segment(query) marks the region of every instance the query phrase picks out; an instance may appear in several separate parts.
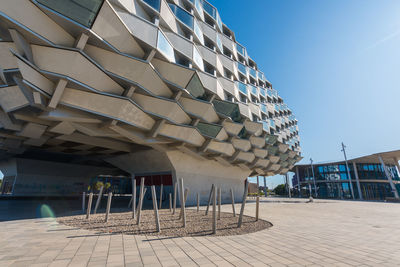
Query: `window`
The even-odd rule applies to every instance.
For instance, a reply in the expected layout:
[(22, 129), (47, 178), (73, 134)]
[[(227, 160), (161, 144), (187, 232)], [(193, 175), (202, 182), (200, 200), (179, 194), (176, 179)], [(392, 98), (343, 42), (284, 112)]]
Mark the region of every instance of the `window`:
[(199, 39), (201, 44), (204, 44), (204, 37), (202, 32), (197, 22), (196, 21), (195, 19), (194, 22), (194, 32), (198, 39)]
[(204, 65), (203, 60), (200, 54), (195, 46), (193, 48), (193, 61), (197, 66), (200, 70), (204, 70)]
[(160, 30), (158, 33), (157, 47), (160, 52), (169, 60), (172, 62), (175, 62), (175, 59), (174, 50), (172, 46), (164, 35)]
[(247, 103), (248, 101), (247, 97), (242, 94), (238, 94), (240, 95), (240, 101), (244, 103)]
[(158, 11), (160, 11), (160, 8), (161, 0), (141, 0), (153, 8)]
[(193, 29), (194, 25), (194, 19), (192, 15), (180, 7), (173, 4), (169, 4), (170, 7), (173, 12), (180, 21), (190, 28)]
[(91, 27), (101, 7), (103, 0), (78, 0), (80, 1), (72, 0), (38, 0), (39, 3), (67, 17), (73, 20), (78, 23), (83, 25), (89, 28)]

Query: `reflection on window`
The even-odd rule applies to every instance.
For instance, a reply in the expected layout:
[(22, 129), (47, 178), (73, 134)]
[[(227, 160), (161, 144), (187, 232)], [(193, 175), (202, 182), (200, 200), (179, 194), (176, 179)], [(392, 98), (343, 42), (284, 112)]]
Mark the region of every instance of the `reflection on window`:
[(240, 46), (242, 45), (236, 44), (237, 51), (243, 56), (245, 56), (245, 51), (244, 47)]
[(239, 91), (246, 95), (247, 97), (248, 93), (247, 88), (246, 84), (245, 84), (241, 82), (237, 82), (238, 87)]
[(157, 47), (160, 52), (171, 62), (174, 62), (175, 64), (175, 57), (174, 50), (172, 46), (164, 35), (160, 30), (158, 33)]
[(238, 63), (238, 68), (240, 72), (246, 76), (247, 76), (247, 73), (246, 66), (239, 62)]
[(195, 2), (195, 7), (199, 14), (202, 14), (203, 9), (202, 6), (201, 1), (203, 0), (194, 0)]
[(251, 93), (255, 95), (256, 96), (258, 96), (258, 91), (256, 87), (250, 84), (249, 85), (251, 89)]
[(257, 70), (257, 75), (258, 79), (259, 79), (263, 81), (264, 81), (264, 74), (262, 72), (258, 71)]
[(272, 146), (268, 146), (267, 149), (269, 154), (271, 155), (275, 155), (278, 151), (278, 147)]
[(244, 126), (240, 132), (239, 131), (238, 137), (242, 139), (248, 139), (247, 132), (247, 131)]
[(222, 54), (223, 52), (223, 46), (221, 41), (217, 33), (216, 38), (217, 46), (219, 49)]
[(205, 45), (204, 44), (204, 37), (202, 32), (197, 22), (196, 21), (195, 19), (194, 21), (194, 32), (198, 39), (200, 40), (201, 44)]
[(206, 123), (200, 122), (196, 125), (196, 127), (200, 132), (201, 134), (214, 138), (218, 135), (222, 128), (222, 126), (213, 124)]
[(273, 119), (270, 119), (270, 123), (271, 127), (275, 127), (275, 123)]
[(253, 68), (249, 68), (250, 76), (251, 74), (254, 78), (258, 78), (257, 77), (256, 75), (257, 75), (255, 70)]
[(266, 94), (265, 89), (261, 88), (259, 88), (260, 92), (261, 95), (265, 97), (266, 97)]
[(215, 8), (206, 1), (203, 1), (203, 7), (204, 9), (209, 15), (215, 19), (216, 19), (216, 13), (217, 13)]
[(263, 129), (268, 132), (269, 132), (269, 127), (268, 122), (264, 121), (262, 122), (263, 126)]
[(141, 0), (146, 3), (153, 8), (158, 11), (160, 11), (160, 8), (161, 0)]
[(74, 0), (37, 0), (38, 2), (51, 9), (73, 20), (78, 23), (90, 28), (91, 27), (102, 4), (104, 0), (78, 0), (80, 1)]
[(237, 104), (232, 102), (214, 99), (213, 102), (214, 107), (217, 112), (221, 114), (231, 118), (233, 121), (237, 122), (241, 122), (241, 117), (239, 108)]
[(200, 70), (204, 70), (204, 65), (203, 60), (201, 56), (196, 47), (195, 45), (193, 48), (193, 61), (197, 66), (198, 68), (199, 66)]
[(188, 84), (186, 88), (190, 93), (193, 96), (197, 98), (201, 98), (202, 99), (205, 94), (205, 91), (199, 78), (196, 72)]
[(217, 24), (221, 31), (223, 30), (222, 23), (222, 21), (218, 12), (216, 14), (217, 16), (216, 21), (217, 19)]
[(263, 113), (268, 113), (267, 110), (267, 108), (265, 104), (261, 104), (260, 107), (261, 107), (261, 111), (265, 112)]
[(169, 4), (169, 5), (171, 9), (178, 19), (182, 22), (187, 26), (192, 29), (193, 29), (194, 19), (192, 15), (180, 7), (173, 4)]

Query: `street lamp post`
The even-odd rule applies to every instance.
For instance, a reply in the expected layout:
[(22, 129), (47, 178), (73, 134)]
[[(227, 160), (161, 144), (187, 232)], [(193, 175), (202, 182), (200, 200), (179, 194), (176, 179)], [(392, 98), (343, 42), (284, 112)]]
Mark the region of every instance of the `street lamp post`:
[(314, 173), (313, 162), (312, 158), (310, 158), (312, 173), (314, 186), (316, 199), (318, 197), (318, 193), (316, 185), (315, 177)]
[(346, 147), (342, 141), (342, 150), (341, 150), (344, 154), (345, 161), (347, 172), (348, 177), (350, 185), (350, 189), (353, 200), (355, 199), (353, 190), (352, 181), (350, 174), (350, 172), (348, 164), (347, 157), (345, 149)]

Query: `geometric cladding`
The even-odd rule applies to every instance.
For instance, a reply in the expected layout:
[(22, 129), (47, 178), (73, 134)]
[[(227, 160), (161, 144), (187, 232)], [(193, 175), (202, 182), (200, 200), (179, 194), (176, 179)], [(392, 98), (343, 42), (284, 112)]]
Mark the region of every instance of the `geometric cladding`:
[(267, 175), (284, 174), (301, 159), (297, 120), (244, 47), (237, 42), (234, 34), (222, 21), (217, 10), (205, 0), (22, 0), (16, 1), (0, 0), (0, 149), (4, 155), (17, 155), (33, 148), (39, 150), (76, 155), (103, 157), (123, 154), (148, 147), (161, 151), (179, 150), (186, 154), (251, 170), (251, 175)]

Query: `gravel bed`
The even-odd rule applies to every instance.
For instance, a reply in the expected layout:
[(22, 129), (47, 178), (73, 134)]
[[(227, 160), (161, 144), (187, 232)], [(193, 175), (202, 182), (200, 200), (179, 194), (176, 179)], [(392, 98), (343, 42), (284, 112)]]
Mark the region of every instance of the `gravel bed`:
[[(139, 227), (136, 224), (136, 219), (133, 221), (131, 212), (120, 212), (110, 214), (108, 223), (105, 223), (105, 214), (99, 214), (91, 215), (90, 219), (86, 221), (86, 215), (79, 215), (60, 217), (56, 220), (61, 224), (93, 231), (104, 233), (142, 235), (152, 235), (173, 237), (196, 236), (212, 235), (212, 214), (211, 209), (207, 217), (204, 210), (199, 212), (191, 209), (186, 210), (186, 228), (182, 228), (182, 220), (179, 220), (179, 209), (174, 216), (168, 209), (159, 210), (159, 214), (161, 229), (161, 233), (157, 233), (155, 223), (154, 214), (154, 210), (142, 210), (141, 223)], [(256, 232), (273, 226), (270, 222), (260, 219), (256, 222), (254, 217), (247, 216), (243, 216), (243, 223), (241, 228), (237, 228), (238, 216), (234, 217), (232, 213), (227, 213), (221, 212), (221, 218), (217, 222), (217, 236), (221, 236), (238, 235)]]

